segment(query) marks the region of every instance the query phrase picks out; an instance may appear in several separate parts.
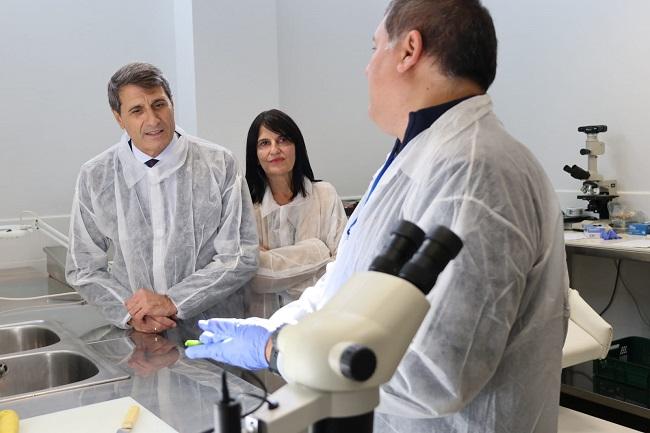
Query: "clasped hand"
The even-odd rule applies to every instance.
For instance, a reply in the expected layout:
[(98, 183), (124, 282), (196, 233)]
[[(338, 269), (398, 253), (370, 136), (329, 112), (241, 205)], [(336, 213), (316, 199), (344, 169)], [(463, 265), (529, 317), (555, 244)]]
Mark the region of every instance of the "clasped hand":
[(176, 306), (167, 296), (158, 294), (148, 289), (141, 288), (131, 297), (124, 304), (132, 318), (129, 323), (138, 331), (142, 332), (151, 333), (161, 332), (176, 326), (174, 319), (177, 312)]
[(269, 320), (254, 317), (245, 319), (219, 319), (199, 320), (198, 325), (204, 331), (199, 338), (202, 344), (186, 349), (186, 356), (192, 359), (199, 358), (210, 358), (225, 363), (252, 370), (267, 369), (269, 365), (266, 356), (266, 346), (275, 327)]

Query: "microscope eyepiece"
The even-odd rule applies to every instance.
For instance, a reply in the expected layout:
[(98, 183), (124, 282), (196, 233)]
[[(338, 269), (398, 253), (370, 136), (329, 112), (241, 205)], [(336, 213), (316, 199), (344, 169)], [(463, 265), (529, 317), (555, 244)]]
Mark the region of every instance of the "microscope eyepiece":
[(396, 227), (391, 233), (389, 240), (383, 251), (372, 261), (369, 270), (385, 273), (396, 276), (402, 267), (413, 255), (421, 245), (425, 237), (424, 231), (415, 224), (406, 220), (401, 220)]
[(412, 283), (426, 295), (434, 285), (439, 274), (463, 247), (463, 242), (459, 237), (445, 226), (438, 226), (427, 236), (416, 224), (402, 219), (391, 233), (389, 241), (382, 252), (371, 263), (369, 270), (398, 276)]
[(582, 126), (578, 127), (578, 132), (582, 132), (588, 134), (595, 134), (608, 131), (607, 130), (607, 126), (605, 125), (590, 125), (586, 126)]
[(590, 173), (589, 172), (574, 164), (573, 166), (565, 165), (563, 169), (565, 171), (570, 174), (573, 178), (580, 180), (585, 180), (589, 179), (590, 175)]
[(463, 246), (462, 240), (454, 233), (445, 226), (437, 226), (426, 238), (419, 249), (407, 263), (402, 268), (399, 273), (400, 277), (410, 282), (420, 289), (426, 296), (433, 287), (438, 276), (444, 269), (451, 260), (455, 258)]

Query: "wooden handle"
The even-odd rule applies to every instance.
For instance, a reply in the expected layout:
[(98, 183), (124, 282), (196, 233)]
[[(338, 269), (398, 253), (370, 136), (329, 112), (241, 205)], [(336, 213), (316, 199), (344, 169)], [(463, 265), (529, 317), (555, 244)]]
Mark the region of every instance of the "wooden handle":
[(132, 429), (136, 421), (139, 414), (140, 407), (138, 405), (134, 405), (129, 408), (129, 409), (122, 423), (121, 428), (126, 429)]

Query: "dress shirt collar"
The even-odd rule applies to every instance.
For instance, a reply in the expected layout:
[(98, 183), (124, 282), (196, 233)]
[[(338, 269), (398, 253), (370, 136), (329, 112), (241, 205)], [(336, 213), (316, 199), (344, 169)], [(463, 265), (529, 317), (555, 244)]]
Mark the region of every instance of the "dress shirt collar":
[(464, 100), (468, 99), (472, 96), (468, 96), (441, 104), (409, 113), (409, 121), (405, 132), (403, 141), (397, 139), (393, 149), (396, 155), (408, 144), (408, 142), (412, 139), (428, 128), (447, 111)]
[[(171, 141), (159, 155), (154, 158), (160, 162), (161, 162), (171, 154), (173, 148), (176, 144), (178, 140), (177, 132), (176, 134), (175, 132)], [(131, 145), (131, 149), (136, 159), (142, 163), (145, 163), (153, 158), (140, 150), (137, 146), (133, 145), (131, 139), (128, 140)]]
[(277, 203), (273, 197), (272, 192), (269, 186), (267, 185), (260, 207), (260, 212), (262, 217), (266, 216), (275, 210), (283, 206), (294, 206), (299, 204), (308, 199), (312, 192), (313, 187), (311, 181), (305, 177), (303, 181), (306, 197), (299, 193), (292, 200), (292, 201), (282, 206)]

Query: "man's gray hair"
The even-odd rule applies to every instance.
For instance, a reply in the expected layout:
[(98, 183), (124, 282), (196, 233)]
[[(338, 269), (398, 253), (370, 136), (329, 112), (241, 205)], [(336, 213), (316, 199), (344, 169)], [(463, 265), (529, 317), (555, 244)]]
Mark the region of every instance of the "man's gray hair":
[(111, 109), (120, 114), (121, 106), (121, 102), (119, 98), (119, 92), (121, 88), (127, 85), (135, 85), (142, 88), (147, 89), (158, 87), (162, 87), (168, 97), (173, 104), (172, 96), (169, 84), (159, 69), (151, 64), (140, 62), (135, 62), (124, 66), (114, 73), (108, 83), (108, 99)]

